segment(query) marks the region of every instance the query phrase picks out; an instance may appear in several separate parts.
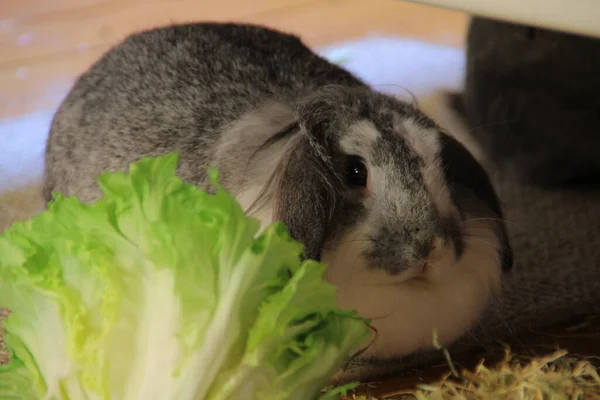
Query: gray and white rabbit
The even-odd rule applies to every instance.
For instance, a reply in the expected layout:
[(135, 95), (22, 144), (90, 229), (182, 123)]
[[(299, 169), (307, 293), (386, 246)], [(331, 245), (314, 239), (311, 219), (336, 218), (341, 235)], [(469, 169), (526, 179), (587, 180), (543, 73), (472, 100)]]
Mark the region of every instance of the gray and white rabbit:
[(474, 139), (480, 144), (490, 161), (492, 168), (503, 170), (520, 182), (542, 186), (558, 186), (600, 183), (600, 63), (600, 39), (474, 16), (469, 25), (466, 41), (466, 71), (464, 92), (451, 96), (455, 109), (466, 118)]
[(199, 23), (158, 28), (132, 35), (113, 48), (80, 77), (56, 113), (48, 139), (45, 180), (45, 201), (51, 201), (53, 191), (76, 196), (91, 203), (101, 195), (94, 179), (104, 170), (124, 170), (139, 157), (180, 152), (179, 177), (200, 187), (207, 184), (206, 166), (218, 168), (222, 185), (254, 216), (267, 225), (277, 219), (286, 223), (292, 236), (305, 245), (305, 257), (328, 263), (327, 279), (337, 286), (339, 306), (354, 309), (372, 320), (378, 335), (362, 357), (389, 359), (432, 347), (432, 331), (438, 328), (440, 341), (448, 344), (464, 334), (478, 319), (493, 296), (498, 295), (503, 273), (512, 267), (512, 252), (504, 224), (502, 209), (485, 171), (459, 143), (444, 133), (429, 119), (412, 105), (377, 92), (350, 73), (316, 55), (295, 36), (258, 26), (226, 23)]

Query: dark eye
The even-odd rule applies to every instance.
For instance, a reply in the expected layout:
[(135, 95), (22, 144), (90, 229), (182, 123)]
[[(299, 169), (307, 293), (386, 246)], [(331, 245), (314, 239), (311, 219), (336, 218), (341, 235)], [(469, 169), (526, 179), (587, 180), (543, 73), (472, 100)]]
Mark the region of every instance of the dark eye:
[(348, 185), (358, 187), (365, 187), (367, 184), (367, 170), (363, 160), (357, 156), (349, 156), (347, 160), (346, 169), (346, 180)]

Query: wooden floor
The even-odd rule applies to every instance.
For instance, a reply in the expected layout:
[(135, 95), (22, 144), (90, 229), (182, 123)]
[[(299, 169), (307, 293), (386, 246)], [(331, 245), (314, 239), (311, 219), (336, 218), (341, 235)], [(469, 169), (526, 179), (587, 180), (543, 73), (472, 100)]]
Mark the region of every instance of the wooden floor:
[(37, 111), (54, 109), (63, 97), (74, 78), (84, 70), (106, 50), (131, 32), (170, 23), (206, 20), (219, 21), (242, 21), (263, 24), (299, 34), (310, 45), (316, 47), (373, 34), (400, 35), (458, 47), (462, 46), (467, 16), (459, 12), (444, 10), (397, 0), (108, 0), (2, 0), (0, 6), (0, 120), (23, 116)]

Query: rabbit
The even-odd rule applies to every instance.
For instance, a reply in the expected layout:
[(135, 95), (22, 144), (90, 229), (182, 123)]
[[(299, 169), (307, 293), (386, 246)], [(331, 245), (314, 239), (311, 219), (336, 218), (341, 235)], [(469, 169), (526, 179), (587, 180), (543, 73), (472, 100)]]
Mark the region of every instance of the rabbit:
[(600, 182), (600, 158), (597, 153), (600, 143), (600, 39), (481, 17), (473, 17), (469, 23), (466, 40), (466, 69), (463, 92), (449, 94), (455, 112), (464, 117), (472, 132), (473, 139), (481, 146), (490, 162), (490, 167), (506, 173), (517, 182), (549, 188), (595, 185)]
[(338, 307), (355, 310), (369, 320), (377, 333), (366, 342), (362, 359), (389, 359), (432, 348), (434, 328), (438, 330), (440, 343), (452, 343), (476, 323), (489, 303), (498, 293), (504, 276), (513, 266), (513, 255), (504, 220), (501, 204), (486, 172), (467, 150), (413, 105), (374, 90), (353, 74), (317, 55), (297, 36), (260, 25), (237, 23), (200, 22), (159, 27), (133, 33), (108, 51), (78, 79), (54, 115), (48, 136), (43, 196), (48, 203), (56, 192), (94, 203), (102, 194), (94, 179), (104, 171), (123, 171), (138, 158), (179, 152), (178, 177), (198, 187), (207, 187), (207, 166), (219, 170), (219, 184), (239, 201), (248, 215), (260, 221), (263, 228), (276, 221), (284, 222), (291, 236), (304, 246), (303, 258), (327, 264), (326, 280), (335, 285)]

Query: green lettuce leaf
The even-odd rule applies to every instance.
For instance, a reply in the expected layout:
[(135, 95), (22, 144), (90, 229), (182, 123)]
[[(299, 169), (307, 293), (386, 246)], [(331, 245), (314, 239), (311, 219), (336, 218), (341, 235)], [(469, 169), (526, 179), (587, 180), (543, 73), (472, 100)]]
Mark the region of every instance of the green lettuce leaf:
[[(176, 176), (178, 154), (144, 158), (130, 165), (129, 172), (104, 173), (97, 179), (105, 195), (93, 204), (84, 204), (76, 198), (57, 194), (47, 210), (27, 221), (15, 223), (0, 238), (0, 307), (12, 311), (5, 323), (6, 341), (12, 354), (10, 365), (0, 367), (0, 399), (121, 400), (316, 399), (334, 372), (369, 335), (366, 322), (353, 311), (338, 310), (335, 301), (335, 288), (324, 280), (325, 265), (312, 261), (301, 262), (302, 245), (292, 240), (283, 224), (276, 222), (260, 233), (260, 222), (247, 216), (233, 197), (218, 185), (218, 175), (211, 169), (212, 192), (185, 183)], [(334, 398), (335, 389), (322, 397)]]

